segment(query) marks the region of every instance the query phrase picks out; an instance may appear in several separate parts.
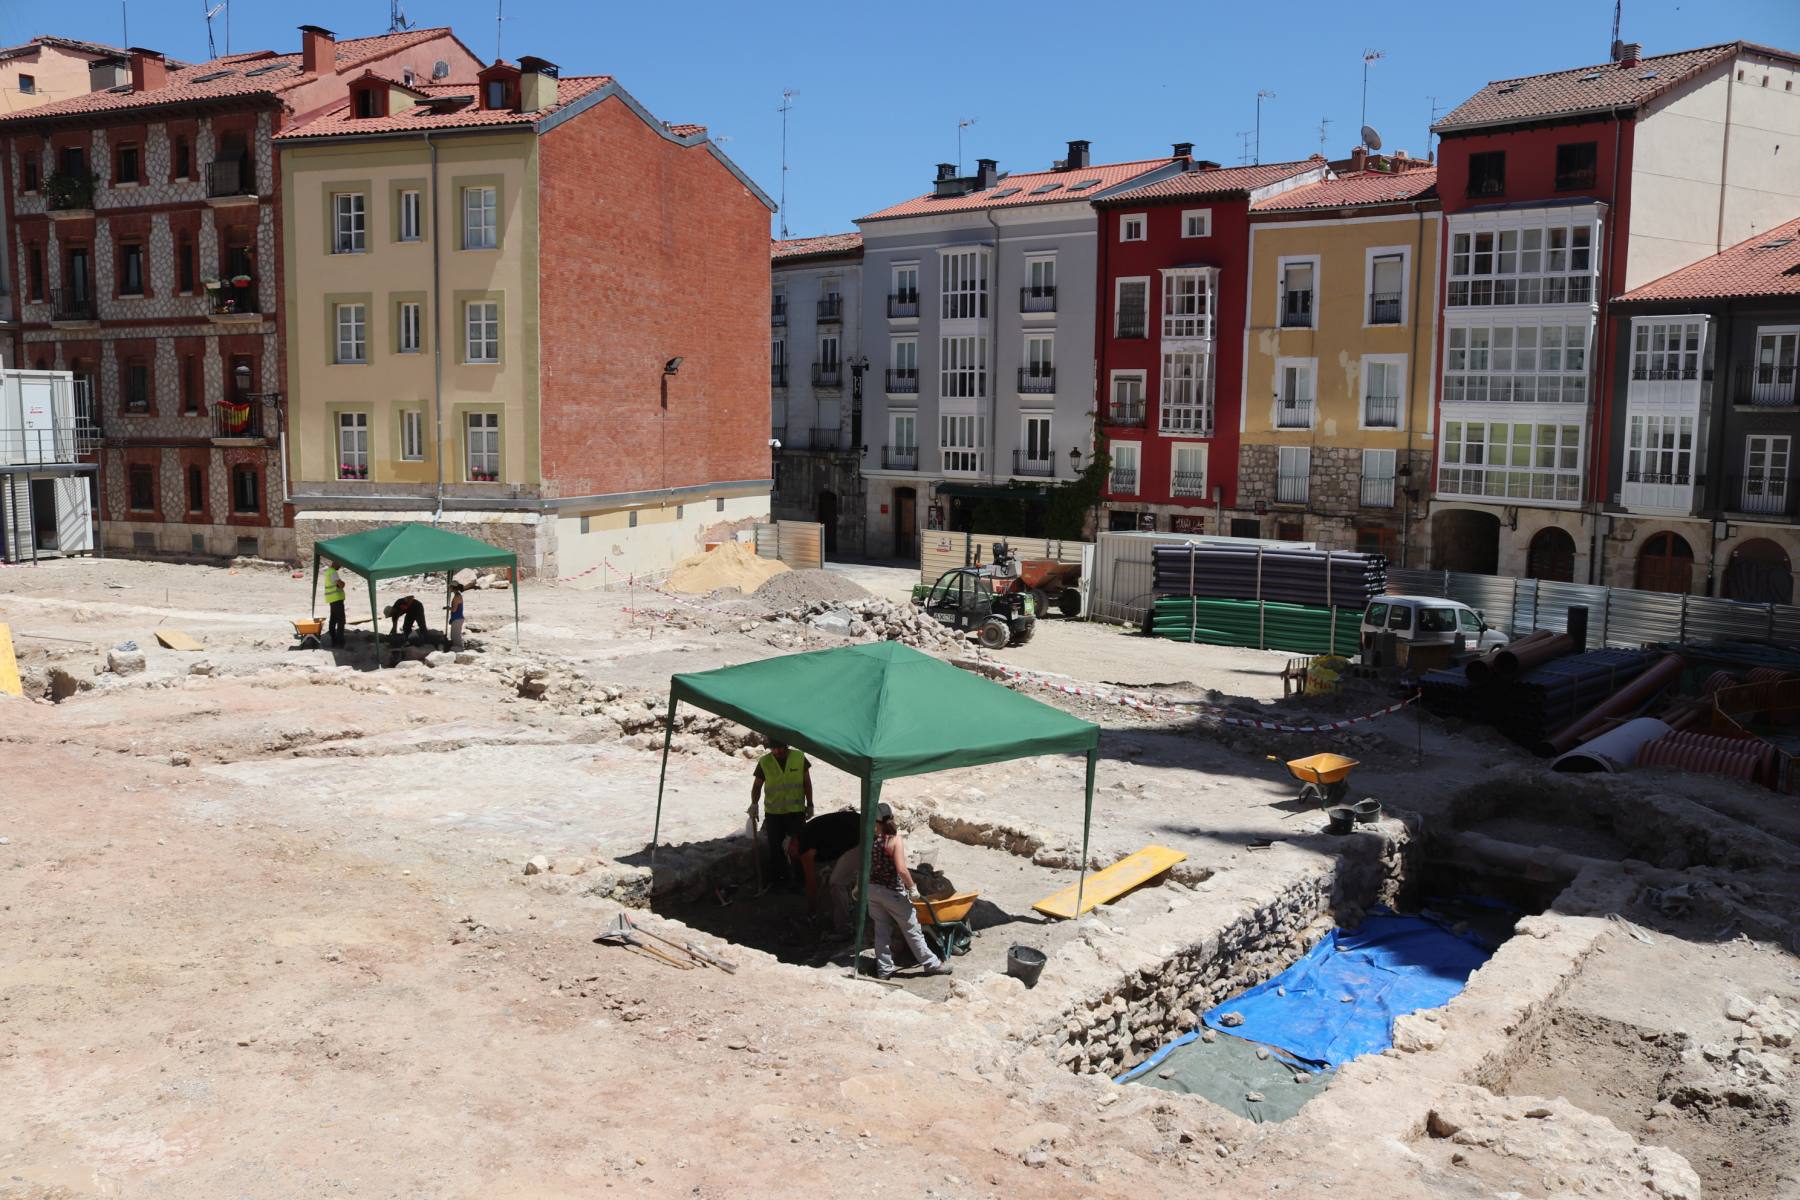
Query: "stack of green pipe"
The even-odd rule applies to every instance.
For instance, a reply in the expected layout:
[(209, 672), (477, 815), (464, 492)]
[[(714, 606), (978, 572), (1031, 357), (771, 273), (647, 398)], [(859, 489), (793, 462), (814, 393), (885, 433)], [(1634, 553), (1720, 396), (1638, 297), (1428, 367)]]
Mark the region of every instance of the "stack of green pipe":
[(1359, 652), (1360, 609), (1336, 609), (1335, 640), (1332, 635), (1332, 608), (1236, 599), (1165, 597), (1155, 600), (1150, 627), (1154, 636), (1175, 640), (1303, 653), (1334, 653), (1351, 657)]

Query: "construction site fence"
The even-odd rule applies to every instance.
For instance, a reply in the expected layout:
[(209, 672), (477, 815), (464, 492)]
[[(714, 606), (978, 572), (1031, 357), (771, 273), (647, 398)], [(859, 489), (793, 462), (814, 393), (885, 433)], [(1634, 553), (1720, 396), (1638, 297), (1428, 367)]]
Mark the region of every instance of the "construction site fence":
[(1657, 642), (1764, 640), (1800, 646), (1800, 608), (1668, 593), (1444, 571), (1389, 569), (1389, 594), (1436, 596), (1457, 600), (1482, 612), (1490, 624), (1503, 627), (1515, 638), (1537, 629), (1566, 632), (1568, 608), (1584, 606), (1588, 611), (1586, 648), (1631, 647)]
[(1085, 563), (1084, 555), (1092, 549), (1092, 544), (1077, 540), (988, 533), (926, 530), (921, 539), (921, 581), (932, 584), (946, 571), (957, 567), (985, 565), (992, 562), (992, 545), (1004, 541), (1019, 559), (1046, 559), (1065, 564)]
[(1800, 725), (1800, 679), (1789, 678), (1753, 682), (1722, 688), (1713, 693), (1709, 732), (1732, 737), (1759, 737), (1773, 745), (1777, 756), (1778, 772), (1775, 790), (1791, 795), (1800, 792), (1800, 763), (1791, 748), (1795, 744), (1793, 733)]
[(818, 569), (823, 567), (824, 529), (822, 523), (781, 520), (767, 524), (760, 524), (755, 527), (755, 550), (760, 557), (777, 559), (796, 569)]
[(1084, 610), (1091, 619), (1140, 626), (1156, 600), (1154, 550), (1159, 545), (1216, 545), (1246, 548), (1313, 550), (1314, 543), (1142, 531), (1107, 531), (1100, 534), (1092, 556), (1092, 566), (1084, 572)]

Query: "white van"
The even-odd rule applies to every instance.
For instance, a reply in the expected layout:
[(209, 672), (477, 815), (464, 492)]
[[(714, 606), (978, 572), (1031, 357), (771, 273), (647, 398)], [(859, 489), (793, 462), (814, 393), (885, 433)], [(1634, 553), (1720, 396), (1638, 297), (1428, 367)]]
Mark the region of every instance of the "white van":
[(1438, 597), (1382, 596), (1370, 601), (1365, 611), (1360, 629), (1360, 644), (1366, 650), (1371, 646), (1376, 635), (1384, 631), (1394, 633), (1398, 641), (1416, 645), (1453, 645), (1460, 633), (1467, 648), (1483, 652), (1506, 645), (1509, 639), (1505, 631), (1489, 626), (1480, 612), (1460, 602)]

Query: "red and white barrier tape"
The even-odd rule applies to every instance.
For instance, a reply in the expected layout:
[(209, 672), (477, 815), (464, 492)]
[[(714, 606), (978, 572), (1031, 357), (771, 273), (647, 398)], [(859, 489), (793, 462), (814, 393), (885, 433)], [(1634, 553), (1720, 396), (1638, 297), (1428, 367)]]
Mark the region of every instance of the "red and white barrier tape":
[(1288, 733), (1309, 733), (1334, 731), (1398, 712), (1419, 699), (1417, 695), (1372, 713), (1318, 725), (1298, 725), (1225, 715), (1224, 710), (1200, 702), (1162, 703), (1147, 701), (1073, 680), (1068, 677), (1028, 671), (1001, 665), (998, 670), (1003, 674), (1040, 687), (1145, 712), (1187, 716), (1201, 715), (1222, 724)]

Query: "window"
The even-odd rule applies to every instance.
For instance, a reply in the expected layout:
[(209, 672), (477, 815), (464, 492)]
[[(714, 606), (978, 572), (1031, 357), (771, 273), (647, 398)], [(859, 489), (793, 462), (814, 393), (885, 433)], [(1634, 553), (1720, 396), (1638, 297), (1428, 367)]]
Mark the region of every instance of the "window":
[(1750, 435), (1746, 443), (1745, 471), (1741, 496), (1737, 502), (1739, 511), (1755, 513), (1785, 513), (1790, 501), (1792, 453), (1790, 435)]
[(500, 415), (491, 413), (468, 413), (466, 429), (467, 477), (472, 482), (498, 482), (500, 467)]
[(119, 295), (124, 296), (142, 296), (144, 292), (144, 255), (142, 245), (137, 243), (126, 243), (120, 247), (120, 264)]
[(1633, 321), (1631, 375), (1632, 380), (1700, 380), (1705, 324), (1704, 317)]
[(940, 431), (941, 469), (947, 472), (978, 473), (985, 469), (985, 418), (978, 414), (941, 414), (940, 419)]
[(1139, 278), (1119, 279), (1116, 284), (1115, 323), (1115, 336), (1121, 338), (1139, 338), (1147, 336), (1148, 280)]
[(1309, 498), (1310, 464), (1311, 448), (1304, 446), (1280, 446), (1278, 450), (1276, 489), (1276, 501), (1283, 503), (1306, 503)]
[(402, 302), (397, 307), (397, 352), (404, 354), (416, 354), (422, 351), (422, 305), (417, 302)]
[(1379, 253), (1371, 259), (1367, 323), (1374, 325), (1400, 324), (1403, 318), (1404, 272), (1404, 256), (1399, 253)]
[(366, 306), (359, 303), (349, 303), (335, 305), (335, 362), (341, 364), (361, 364), (367, 362), (366, 323)]
[(1402, 403), (1402, 389), (1406, 360), (1404, 356), (1384, 357), (1365, 356), (1362, 361), (1363, 393), (1362, 423), (1365, 428), (1399, 428)]
[(20, 167), (21, 190), (26, 193), (36, 193), (39, 188), (39, 164), (35, 150), (21, 156)]
[(918, 371), (917, 352), (917, 338), (895, 338), (891, 343), (890, 390), (894, 390), (894, 385), (901, 385), (905, 390), (916, 391)]
[(35, 76), (23, 73), (17, 76), (18, 84), (18, 89), (21, 94), (36, 94)]
[(1120, 242), (1134, 242), (1147, 240), (1147, 217), (1143, 214), (1123, 214), (1120, 218), (1119, 228), (1120, 232)]
[(493, 249), (497, 247), (497, 189), (493, 187), (469, 187), (463, 189), (463, 249)]
[(180, 362), (180, 375), (181, 407), (183, 415), (196, 415), (200, 412), (201, 404), (200, 362), (198, 356), (192, 354), (182, 355)]
[(187, 490), (187, 512), (192, 513), (204, 513), (207, 509), (205, 479), (203, 469), (197, 465), (189, 465), (186, 472)]
[(195, 257), (195, 246), (192, 238), (184, 233), (179, 239), (177, 245), (177, 291), (182, 294), (191, 294), (195, 292), (197, 277)]
[(1182, 238), (1202, 238), (1211, 236), (1211, 210), (1207, 209), (1185, 210), (1182, 215)]
[(1590, 330), (1588, 324), (1547, 323), (1540, 325), (1453, 326), (1447, 331), (1444, 382), (1444, 403), (1518, 402), (1523, 403), (1584, 403), (1587, 395), (1587, 347)]
[(340, 193), (333, 196), (334, 227), (333, 254), (362, 253), (366, 248), (366, 197), (360, 193)]
[(422, 240), (422, 198), (420, 190), (409, 189), (399, 192), (398, 240), (404, 242), (416, 242)]
[(141, 182), (140, 159), (140, 149), (137, 144), (128, 142), (120, 145), (117, 150), (115, 160), (115, 185), (135, 185)]
[(1212, 338), (1212, 308), (1213, 271), (1207, 270), (1170, 270), (1164, 272), (1163, 317), (1162, 336), (1166, 338)]
[(86, 177), (87, 173), (85, 146), (78, 144), (60, 146), (58, 153), (60, 164), (60, 173), (76, 177)]
[(46, 294), (43, 250), (40, 245), (33, 243), (27, 249), (27, 282), (29, 299), (42, 302)]
[(917, 451), (917, 417), (915, 413), (890, 413), (890, 445), (893, 452), (901, 458), (913, 458)]
[(1471, 197), (1490, 197), (1502, 195), (1505, 190), (1505, 151), (1490, 151), (1470, 154), (1467, 195)]
[(363, 480), (368, 478), (369, 448), (368, 414), (363, 412), (339, 412), (337, 424), (338, 478), (342, 480)]
[(940, 338), (940, 397), (949, 398), (985, 397), (987, 393), (987, 338), (983, 336), (954, 336)]
[(400, 457), (402, 461), (424, 461), (423, 412), (418, 409), (403, 409), (400, 413)]
[(1526, 305), (1592, 302), (1596, 269), (1595, 230), (1591, 223), (1582, 224), (1453, 233), (1451, 241), (1451, 266), (1447, 300), (1448, 306)]
[(1690, 415), (1655, 413), (1631, 413), (1628, 424), (1626, 448), (1626, 484), (1686, 486), (1691, 483), (1695, 417)]
[(150, 370), (148, 361), (140, 356), (126, 359), (124, 374), (124, 399), (126, 412), (144, 413), (150, 410)]
[(1141, 425), (1145, 418), (1145, 373), (1140, 371), (1116, 371), (1112, 373), (1110, 407), (1107, 416), (1109, 423), (1132, 426)]
[(1556, 503), (1578, 503), (1581, 497), (1582, 424), (1576, 423), (1519, 423), (1445, 420), (1438, 490), (1445, 495), (1485, 496)]
[(1171, 495), (1204, 498), (1206, 494), (1206, 446), (1199, 444), (1178, 444), (1173, 447), (1172, 456)]
[(1311, 428), (1313, 422), (1315, 361), (1310, 359), (1277, 359), (1277, 407), (1275, 424), (1277, 428)]
[(1591, 189), (1595, 187), (1597, 174), (1597, 145), (1593, 142), (1559, 145), (1556, 150), (1555, 179), (1554, 184), (1556, 191), (1570, 191)]
[(1054, 257), (1041, 256), (1026, 259), (1026, 285), (1021, 292), (1021, 312), (1054, 312), (1056, 307), (1056, 278)]
[(1396, 450), (1365, 449), (1362, 453), (1361, 504), (1365, 507), (1393, 507), (1395, 499), (1395, 484)]
[(147, 464), (131, 464), (128, 469), (129, 507), (135, 511), (155, 511), (157, 507), (155, 468)]
[(1134, 495), (1138, 493), (1140, 452), (1140, 444), (1133, 442), (1113, 442), (1110, 447), (1110, 469), (1107, 490), (1113, 494)]
[(779, 388), (787, 387), (786, 370), (785, 338), (772, 337), (770, 345), (771, 353), (771, 386)]
[(1797, 351), (1800, 347), (1800, 329), (1793, 327), (1763, 327), (1758, 329), (1749, 403), (1760, 406), (1787, 406), (1797, 403), (1796, 380)]
[(465, 361), (471, 363), (498, 363), (500, 359), (499, 303), (495, 301), (472, 301), (465, 306), (466, 351)]
[(1166, 351), (1162, 356), (1162, 391), (1159, 409), (1160, 431), (1166, 433), (1182, 433), (1207, 436), (1212, 435), (1213, 399), (1210, 355), (1202, 351)]
[(254, 466), (238, 465), (232, 468), (231, 483), (232, 511), (237, 514), (260, 514), (262, 507), (260, 473)]
[(892, 296), (899, 304), (916, 306), (918, 302), (919, 288), (918, 267), (916, 265), (894, 266), (892, 274)]
[(177, 135), (173, 140), (172, 165), (172, 179), (183, 180), (191, 178), (193, 173), (193, 163), (191, 143), (185, 135)]
[(1027, 414), (1022, 420), (1022, 460), (1020, 473), (1032, 475), (1048, 475), (1053, 471), (1052, 418), (1046, 414)]
[(987, 317), (987, 287), (988, 259), (986, 251), (980, 249), (945, 253), (942, 257), (941, 316), (943, 320), (982, 319)]
[(1281, 305), (1280, 322), (1281, 327), (1309, 328), (1313, 326), (1314, 294), (1316, 267), (1316, 260), (1305, 260), (1297, 262), (1284, 262), (1281, 268), (1280, 301)]
[(1020, 387), (1022, 391), (1054, 391), (1055, 368), (1054, 363), (1054, 336), (1049, 334), (1031, 334), (1024, 339), (1024, 364), (1021, 370)]
[(508, 107), (507, 100), (507, 88), (505, 80), (491, 80), (485, 86), (485, 107), (492, 110), (504, 109)]
[(379, 101), (375, 87), (356, 88), (352, 91), (353, 113), (355, 118), (370, 118), (381, 115)]

